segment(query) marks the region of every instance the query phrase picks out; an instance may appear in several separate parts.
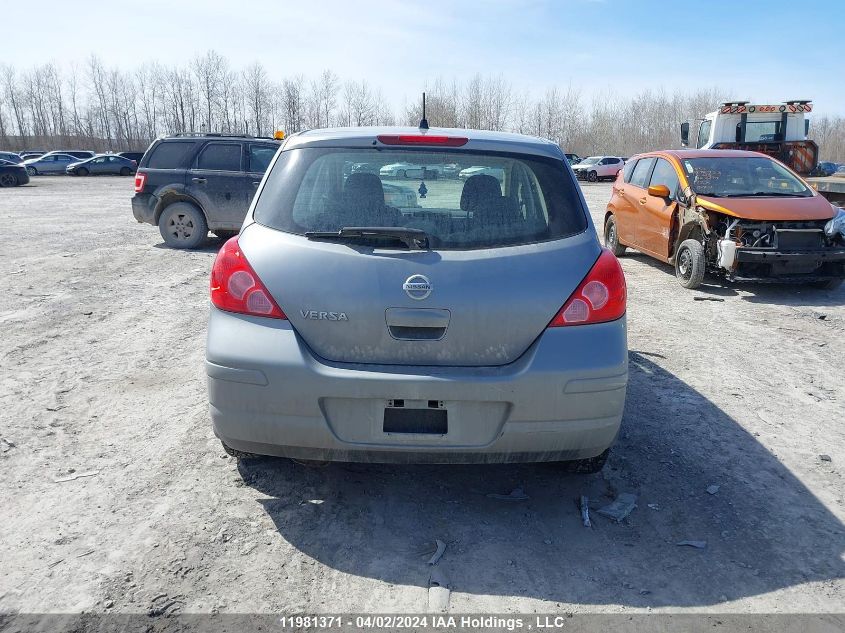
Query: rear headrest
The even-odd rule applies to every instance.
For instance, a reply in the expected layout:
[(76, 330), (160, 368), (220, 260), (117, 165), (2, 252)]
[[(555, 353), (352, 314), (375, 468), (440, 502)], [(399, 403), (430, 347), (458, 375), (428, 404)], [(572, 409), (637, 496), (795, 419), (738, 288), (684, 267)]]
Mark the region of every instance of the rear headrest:
[(377, 175), (371, 173), (359, 172), (351, 174), (347, 177), (343, 191), (343, 202), (348, 206), (360, 207), (367, 208), (380, 207), (384, 205), (384, 193), (381, 181)]
[(465, 211), (470, 211), (482, 206), (489, 205), (500, 199), (502, 195), (501, 187), (499, 181), (494, 176), (488, 175), (475, 175), (468, 178), (465, 183), (462, 192), (460, 203), (460, 208)]

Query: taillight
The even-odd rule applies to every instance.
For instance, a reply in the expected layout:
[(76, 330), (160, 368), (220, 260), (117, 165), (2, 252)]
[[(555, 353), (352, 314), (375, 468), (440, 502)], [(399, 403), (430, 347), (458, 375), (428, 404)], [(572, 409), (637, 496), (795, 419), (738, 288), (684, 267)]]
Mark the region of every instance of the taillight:
[(470, 140), (466, 137), (457, 137), (438, 135), (421, 134), (417, 135), (381, 135), (377, 136), (378, 141), (386, 145), (411, 145), (415, 146), (424, 145), (428, 145), (452, 147), (459, 147), (464, 145)]
[(147, 174), (142, 172), (136, 172), (134, 180), (134, 192), (138, 193), (142, 192), (144, 188), (147, 176)]
[(626, 286), (623, 271), (616, 257), (608, 249), (602, 249), (600, 256), (588, 274), (552, 320), (548, 327), (556, 327), (600, 323), (616, 320), (623, 316), (626, 310)]
[(228, 240), (218, 252), (212, 268), (210, 286), (212, 304), (221, 310), (270, 318), (286, 319), (285, 315), (276, 303), (249, 263), (239, 247), (237, 236)]

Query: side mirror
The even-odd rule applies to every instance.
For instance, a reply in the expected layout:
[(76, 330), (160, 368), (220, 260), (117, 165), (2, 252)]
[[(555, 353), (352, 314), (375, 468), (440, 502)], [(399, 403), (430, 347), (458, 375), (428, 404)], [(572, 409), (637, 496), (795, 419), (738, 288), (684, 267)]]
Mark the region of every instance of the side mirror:
[(665, 185), (661, 184), (659, 185), (652, 185), (648, 187), (647, 192), (649, 196), (667, 199), (671, 197), (670, 189)]
[(689, 146), (689, 140), (690, 126), (689, 122), (685, 122), (680, 125), (681, 142), (682, 146), (686, 147)]

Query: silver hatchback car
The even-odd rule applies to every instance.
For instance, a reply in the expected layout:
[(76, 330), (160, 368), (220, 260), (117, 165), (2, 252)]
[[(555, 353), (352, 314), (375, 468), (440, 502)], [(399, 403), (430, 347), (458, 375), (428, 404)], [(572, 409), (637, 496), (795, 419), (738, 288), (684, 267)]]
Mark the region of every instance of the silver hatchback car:
[[(256, 193), (239, 235), (223, 245), (213, 266), (206, 366), (213, 429), (231, 455), (260, 454), (335, 461), (476, 463), (530, 461), (569, 461), (576, 472), (600, 470), (621, 425), (627, 382), (626, 287), (618, 260), (599, 244), (578, 185), (559, 146), (540, 139), (511, 134), (448, 129), (358, 128), (309, 131), (289, 137), (276, 155)], [(404, 202), (386, 194), (379, 170), (353, 171), (360, 162), (376, 166), (400, 163), (441, 166), (457, 163), (485, 167), (504, 175), (503, 180), (484, 172), (463, 180), (423, 176), (404, 182), (417, 199)]]

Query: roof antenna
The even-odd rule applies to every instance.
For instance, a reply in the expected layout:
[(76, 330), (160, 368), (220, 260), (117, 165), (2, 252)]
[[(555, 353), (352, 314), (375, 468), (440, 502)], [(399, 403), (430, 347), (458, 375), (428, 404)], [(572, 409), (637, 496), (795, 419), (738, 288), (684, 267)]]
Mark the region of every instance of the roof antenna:
[(429, 130), (429, 124), (426, 118), (426, 110), (425, 91), (422, 94), (422, 119), (420, 120), (419, 127), (422, 130)]

